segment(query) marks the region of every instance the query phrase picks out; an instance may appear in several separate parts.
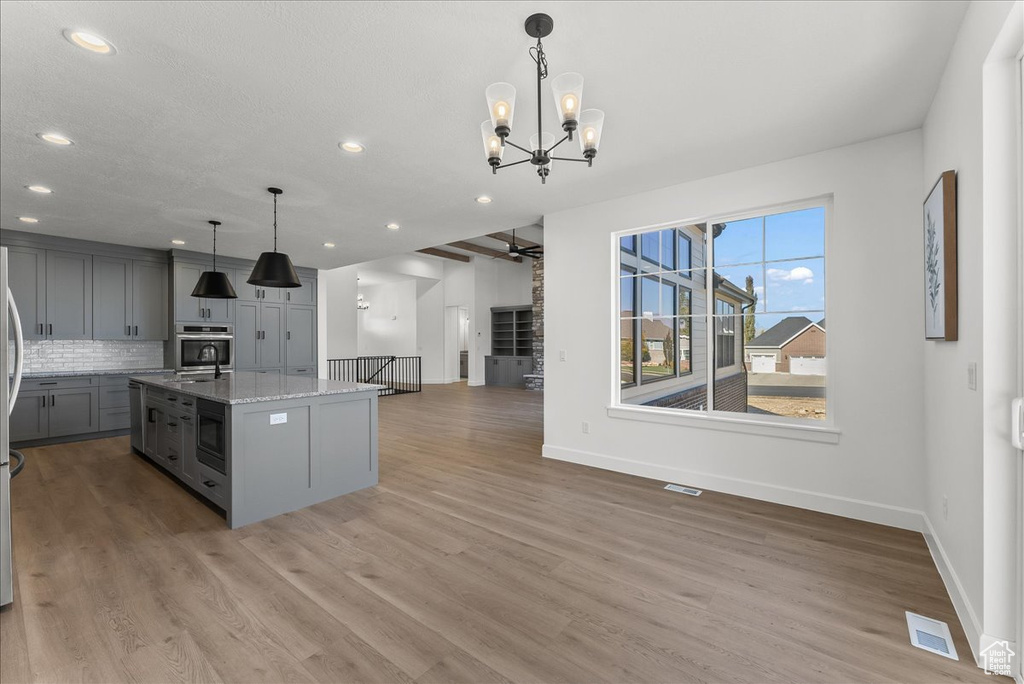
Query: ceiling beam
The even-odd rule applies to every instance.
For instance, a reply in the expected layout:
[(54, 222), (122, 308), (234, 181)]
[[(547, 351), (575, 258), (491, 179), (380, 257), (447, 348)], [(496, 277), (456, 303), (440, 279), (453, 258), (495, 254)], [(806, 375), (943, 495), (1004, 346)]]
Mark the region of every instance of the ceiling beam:
[[(507, 244), (513, 242), (513, 237), (510, 233), (502, 232), (495, 232), (497, 233), (488, 234), (487, 237), (503, 242)], [(540, 247), (543, 245), (517, 236), (515, 239), (516, 244), (521, 247), (527, 248), (532, 247)]]
[(438, 257), (449, 259), (462, 262), (469, 262), (471, 257), (461, 254), (436, 248), (426, 248), (417, 250), (417, 252)]
[(523, 259), (520, 257), (512, 257), (505, 251), (501, 251), (464, 241), (457, 241), (455, 242), (447, 243), (447, 246), (456, 248), (495, 258), (499, 258), (520, 263)]

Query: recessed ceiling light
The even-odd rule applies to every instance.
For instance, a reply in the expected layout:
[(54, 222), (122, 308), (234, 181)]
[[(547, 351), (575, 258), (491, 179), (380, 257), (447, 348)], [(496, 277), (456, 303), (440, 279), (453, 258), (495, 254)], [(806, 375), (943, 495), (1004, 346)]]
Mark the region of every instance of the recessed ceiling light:
[(387, 229), (394, 231), (396, 231), (400, 229), (400, 225), (396, 223), (388, 223), (386, 226)]
[(116, 50), (113, 45), (101, 37), (88, 32), (75, 30), (66, 30), (62, 33), (68, 41), (77, 46), (97, 54), (108, 56), (114, 54)]
[(365, 151), (365, 147), (361, 144), (357, 142), (353, 141), (344, 141), (346, 142), (339, 143), (339, 147), (346, 152), (350, 153), (355, 154), (361, 153)]
[(333, 248), (336, 246), (335, 243), (331, 242), (325, 242), (324, 244), (323, 242), (323, 247), (328, 248)]
[(476, 203), (484, 204), (488, 204), (492, 202), (492, 198), (488, 196), (480, 196), (475, 199)]
[(50, 188), (40, 185), (30, 185), (25, 187), (31, 191), (42, 194), (49, 194), (53, 192)]
[(172, 244), (179, 245), (183, 245), (187, 243), (183, 240), (178, 239), (175, 239), (171, 240)]
[(73, 144), (72, 140), (66, 137), (56, 133), (40, 133), (36, 135), (42, 140), (56, 145), (65, 146), (69, 146)]
[(19, 216), (21, 217), (18, 217), (20, 221), (27, 223), (38, 223), (38, 219), (33, 217), (23, 216)]

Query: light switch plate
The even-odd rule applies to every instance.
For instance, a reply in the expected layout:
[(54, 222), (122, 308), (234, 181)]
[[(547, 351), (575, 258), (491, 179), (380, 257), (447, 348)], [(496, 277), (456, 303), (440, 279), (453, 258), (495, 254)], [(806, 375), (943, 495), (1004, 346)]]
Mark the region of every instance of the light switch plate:
[(969, 362), (967, 368), (967, 385), (969, 390), (976, 391), (977, 389), (977, 362)]
[(275, 414), (270, 414), (270, 425), (276, 425), (283, 424), (287, 423), (288, 413), (277, 413)]

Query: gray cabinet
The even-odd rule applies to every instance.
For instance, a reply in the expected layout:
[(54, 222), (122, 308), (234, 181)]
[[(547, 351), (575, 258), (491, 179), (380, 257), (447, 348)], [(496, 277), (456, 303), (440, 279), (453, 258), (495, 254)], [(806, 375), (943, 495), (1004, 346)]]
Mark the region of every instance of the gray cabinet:
[(198, 463), (196, 451), (196, 419), (194, 414), (183, 413), (179, 416), (181, 423), (181, 469), (180, 473), (183, 481), (194, 489), (198, 489)]
[(238, 301), (236, 309), (235, 338), (235, 368), (239, 370), (282, 368), (285, 364), (286, 342), (286, 305), (278, 303), (263, 303)]
[(93, 256), (93, 320), (93, 338), (101, 340), (123, 340), (132, 338), (132, 304), (133, 290), (132, 285), (133, 275), (131, 259)]
[(260, 368), (279, 368), (285, 366), (286, 335), (285, 312), (286, 308), (284, 304), (263, 302), (260, 306)]
[(301, 287), (282, 290), (284, 297), (284, 301), (289, 304), (304, 305), (317, 305), (316, 285), (317, 281), (313, 278), (309, 278), (300, 276)]
[(9, 287), (17, 305), (22, 326), (24, 339), (46, 339), (46, 250), (27, 247), (10, 246), (9, 251)]
[(54, 389), (49, 391), (49, 437), (55, 437), (99, 432), (98, 387), (84, 387), (80, 388)]
[(93, 257), (93, 340), (167, 340), (167, 265), (160, 263), (97, 255)]
[(42, 390), (29, 391), (21, 390), (9, 418), (10, 439), (11, 443), (42, 439), (48, 437), (48, 409), (49, 395), (48, 391)]
[[(174, 288), (174, 318), (176, 322), (222, 323), (227, 324), (234, 322), (234, 300), (198, 298), (191, 295), (200, 276), (205, 270), (210, 270), (213, 266), (175, 260), (173, 276)], [(218, 267), (218, 271), (223, 271), (235, 286), (235, 270)]]
[(131, 314), (132, 338), (139, 340), (168, 340), (168, 273), (166, 264), (133, 259), (132, 263)]
[(66, 340), (73, 339), (92, 339), (92, 255), (48, 250), (46, 254), (46, 333), (49, 338)]
[(286, 364), (289, 368), (312, 365), (316, 363), (317, 326), (317, 309), (311, 306), (287, 305), (287, 326), (286, 343), (287, 347)]
[(145, 406), (144, 443), (144, 453), (151, 458), (158, 459), (158, 452), (160, 428), (165, 419), (163, 410), (158, 406), (147, 401)]
[(485, 356), (485, 384), (489, 385), (519, 387), (525, 387), (525, 375), (531, 374), (533, 370), (532, 357)]
[(260, 330), (259, 325), (260, 304), (256, 302), (237, 300), (236, 305), (235, 336), (234, 341), (234, 367), (238, 370), (247, 370), (259, 367)]
[(236, 290), (239, 300), (257, 302), (282, 303), (287, 301), (285, 292), (293, 288), (281, 288), (258, 286), (247, 283), (244, 278), (241, 283), (236, 285)]
[(131, 427), (130, 393), (127, 376), (104, 376), (100, 378), (98, 403), (99, 407), (99, 431), (105, 431), (127, 429)]

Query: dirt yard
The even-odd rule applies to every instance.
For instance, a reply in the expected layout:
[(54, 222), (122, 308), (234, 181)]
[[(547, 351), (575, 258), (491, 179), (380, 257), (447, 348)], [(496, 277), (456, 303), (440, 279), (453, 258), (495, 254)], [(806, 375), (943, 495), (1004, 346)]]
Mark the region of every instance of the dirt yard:
[(826, 398), (806, 398), (763, 396), (748, 396), (748, 412), (800, 418), (806, 418), (822, 420), (826, 419)]

